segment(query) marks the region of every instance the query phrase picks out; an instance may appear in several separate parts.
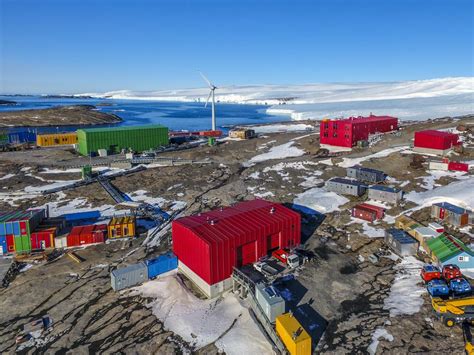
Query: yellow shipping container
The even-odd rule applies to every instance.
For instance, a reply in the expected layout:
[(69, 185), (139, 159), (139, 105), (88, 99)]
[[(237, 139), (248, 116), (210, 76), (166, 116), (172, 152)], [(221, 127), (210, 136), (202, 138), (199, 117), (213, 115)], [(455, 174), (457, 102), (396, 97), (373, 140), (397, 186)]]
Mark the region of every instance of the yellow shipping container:
[(70, 145), (78, 143), (77, 133), (59, 133), (57, 134), (37, 134), (37, 146), (45, 147), (47, 146)]
[(135, 217), (131, 216), (127, 216), (125, 217), (113, 217), (108, 226), (108, 238), (113, 239), (121, 238), (134, 237), (136, 228), (136, 221)]
[(230, 138), (245, 139), (250, 139), (255, 137), (255, 131), (251, 129), (235, 129), (237, 130), (233, 130), (229, 131), (229, 136)]
[(303, 328), (296, 318), (290, 313), (286, 313), (281, 315), (276, 318), (276, 331), (279, 336), (286, 347), (290, 355), (309, 355), (312, 353), (311, 344), (311, 338), (307, 332)]
[(402, 229), (405, 230), (411, 225), (418, 223), (415, 220), (409, 217), (404, 215), (399, 215), (395, 220), (395, 224), (396, 228)]

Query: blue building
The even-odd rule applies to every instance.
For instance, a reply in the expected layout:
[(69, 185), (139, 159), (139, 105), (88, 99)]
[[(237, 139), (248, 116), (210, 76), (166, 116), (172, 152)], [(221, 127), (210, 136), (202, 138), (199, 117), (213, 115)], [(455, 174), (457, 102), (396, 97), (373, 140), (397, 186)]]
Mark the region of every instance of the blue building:
[(450, 235), (443, 234), (438, 237), (426, 241), (432, 260), (443, 266), (449, 264), (457, 265), (461, 270), (470, 269), (474, 269), (474, 253), (471, 249), (458, 239)]

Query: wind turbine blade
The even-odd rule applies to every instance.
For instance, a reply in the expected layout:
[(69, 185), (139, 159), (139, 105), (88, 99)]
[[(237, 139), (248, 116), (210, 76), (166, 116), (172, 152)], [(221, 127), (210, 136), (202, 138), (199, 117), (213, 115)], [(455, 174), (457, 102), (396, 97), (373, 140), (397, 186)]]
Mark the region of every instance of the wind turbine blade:
[(211, 83), (204, 74), (200, 71), (199, 72), (200, 74), (203, 79), (207, 82), (209, 87), (212, 89), (213, 85)]
[(210, 91), (208, 96), (204, 107), (206, 108), (209, 102), (212, 92), (212, 90)]

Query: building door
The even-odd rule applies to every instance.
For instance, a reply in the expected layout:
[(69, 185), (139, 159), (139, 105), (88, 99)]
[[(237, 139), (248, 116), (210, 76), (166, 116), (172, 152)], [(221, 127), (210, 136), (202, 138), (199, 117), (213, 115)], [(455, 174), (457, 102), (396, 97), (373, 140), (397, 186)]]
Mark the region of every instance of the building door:
[(14, 236), (10, 234), (11, 235), (6, 235), (6, 242), (8, 250), (8, 252), (13, 252), (15, 251)]
[(445, 215), (445, 211), (444, 208), (440, 208), (439, 213), (439, 218), (443, 220), (444, 220)]
[(276, 234), (269, 235), (267, 238), (267, 252), (271, 253), (270, 252), (280, 248), (280, 233), (274, 233)]
[(237, 266), (239, 267), (256, 262), (257, 258), (256, 256), (257, 252), (257, 246), (256, 241), (255, 241), (243, 245), (237, 248)]

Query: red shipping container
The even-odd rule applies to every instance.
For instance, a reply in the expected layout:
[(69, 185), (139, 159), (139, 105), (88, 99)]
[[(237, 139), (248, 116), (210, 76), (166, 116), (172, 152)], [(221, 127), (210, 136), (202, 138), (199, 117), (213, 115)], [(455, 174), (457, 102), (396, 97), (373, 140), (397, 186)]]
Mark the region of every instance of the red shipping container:
[(270, 254), (273, 248), (290, 248), (295, 247), (301, 243), (301, 219), (298, 213), (279, 204), (263, 200), (253, 200), (240, 203), (230, 207), (177, 219), (172, 224), (173, 251), (180, 261), (211, 286), (230, 277), (233, 271), (233, 267), (239, 267), (256, 261), (261, 257)]
[(358, 141), (364, 140), (368, 140), (370, 134), (391, 132), (398, 129), (398, 118), (387, 116), (376, 116), (372, 115), (368, 117), (351, 117), (346, 119), (324, 120), (320, 123), (320, 143), (336, 146), (348, 147), (352, 147), (356, 145)]
[(441, 131), (431, 130), (421, 131), (415, 132), (414, 139), (414, 146), (416, 147), (432, 149), (441, 150), (446, 150), (451, 148), (456, 145), (460, 144), (459, 140), (459, 136), (456, 134)]
[(382, 219), (384, 216), (385, 208), (383, 207), (378, 206), (366, 203), (362, 203), (357, 206), (359, 206), (373, 211), (376, 212), (376, 219)]
[(376, 219), (376, 211), (362, 207), (358, 205), (352, 208), (352, 216), (356, 218), (362, 219), (367, 221), (372, 222)]
[(448, 170), (453, 171), (459, 171), (468, 172), (469, 170), (469, 165), (465, 163), (455, 162), (449, 162), (448, 165)]
[(54, 239), (56, 235), (56, 228), (51, 228), (43, 230), (38, 230), (32, 233), (31, 233), (30, 237), (31, 243), (31, 248), (34, 249), (41, 249), (54, 248)]
[(15, 235), (9, 234), (11, 235), (6, 235), (6, 241), (8, 252), (13, 252), (15, 251), (14, 236)]
[(97, 243), (102, 243), (106, 241), (107, 227), (106, 223), (100, 225), (96, 225), (78, 226), (73, 228), (70, 233), (67, 237), (67, 247), (85, 245)]
[(199, 131), (199, 136), (212, 137), (218, 137), (222, 136), (222, 131), (218, 130), (210, 130), (206, 131)]

